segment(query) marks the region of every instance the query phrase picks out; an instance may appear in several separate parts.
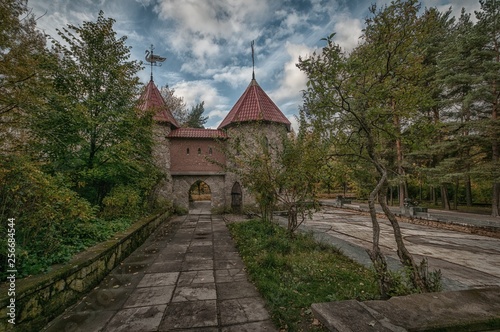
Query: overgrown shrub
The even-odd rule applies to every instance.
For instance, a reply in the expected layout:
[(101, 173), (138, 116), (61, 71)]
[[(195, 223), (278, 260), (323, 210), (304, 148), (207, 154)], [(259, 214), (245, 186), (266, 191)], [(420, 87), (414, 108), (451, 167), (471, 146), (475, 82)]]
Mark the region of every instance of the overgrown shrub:
[(113, 202), (110, 198), (109, 204), (115, 208), (120, 202), (123, 210), (119, 218), (115, 217), (112, 221), (97, 218), (97, 212), (87, 201), (65, 186), (61, 179), (45, 174), (34, 163), (22, 158), (10, 156), (0, 159), (0, 216), (1, 220), (0, 237), (0, 278), (4, 279), (6, 271), (13, 268), (7, 268), (7, 235), (9, 218), (15, 218), (14, 224), (16, 245), (16, 259), (15, 266), (19, 277), (40, 273), (48, 270), (51, 265), (66, 262), (76, 253), (90, 246), (107, 239), (115, 233), (127, 229), (135, 219), (125, 214), (133, 211), (132, 207), (125, 206), (123, 202), (133, 203), (140, 200), (136, 197), (124, 199), (129, 190), (117, 191)]
[(109, 220), (122, 217), (139, 216), (141, 209), (141, 197), (137, 189), (129, 186), (122, 186), (124, 185), (113, 188), (109, 195), (106, 196), (103, 200), (103, 211), (101, 215), (104, 219)]

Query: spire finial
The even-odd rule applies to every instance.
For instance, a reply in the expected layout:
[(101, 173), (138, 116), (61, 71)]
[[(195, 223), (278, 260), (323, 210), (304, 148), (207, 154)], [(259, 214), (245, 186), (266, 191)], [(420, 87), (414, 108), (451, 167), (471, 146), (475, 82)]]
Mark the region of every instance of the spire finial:
[(254, 66), (255, 68), (254, 53), (254, 41), (253, 39), (251, 43), (252, 57), (252, 80), (255, 80), (255, 73)]
[(156, 55), (153, 54), (154, 48), (153, 44), (151, 44), (150, 50), (146, 50), (145, 53), (146, 53), (145, 60), (148, 62), (150, 62), (151, 68), (151, 75), (150, 80), (153, 81), (153, 66), (161, 66), (162, 64), (166, 59), (166, 57), (163, 57)]

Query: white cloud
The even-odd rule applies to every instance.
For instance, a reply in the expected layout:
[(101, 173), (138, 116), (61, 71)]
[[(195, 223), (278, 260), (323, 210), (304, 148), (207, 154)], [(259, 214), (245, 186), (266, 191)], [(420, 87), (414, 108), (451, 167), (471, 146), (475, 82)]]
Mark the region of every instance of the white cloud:
[(307, 80), (307, 76), (296, 67), (299, 56), (305, 57), (311, 54), (314, 50), (304, 45), (299, 45), (286, 42), (285, 47), (289, 60), (284, 65), (282, 78), (277, 89), (268, 95), (277, 103), (291, 98), (295, 100), (300, 100), (302, 96), (301, 91), (305, 89)]
[(359, 39), (362, 33), (362, 24), (359, 19), (350, 17), (345, 15), (338, 16), (335, 24), (333, 30), (336, 34), (334, 39), (344, 50), (351, 51), (358, 45)]
[(204, 105), (205, 113), (210, 117), (220, 116), (224, 111), (228, 112), (228, 98), (219, 94), (219, 91), (214, 86), (212, 82), (207, 80), (202, 80), (200, 81), (184, 81), (174, 84), (172, 87), (175, 91), (176, 96), (183, 97), (188, 108), (190, 108), (203, 101), (204, 101)]

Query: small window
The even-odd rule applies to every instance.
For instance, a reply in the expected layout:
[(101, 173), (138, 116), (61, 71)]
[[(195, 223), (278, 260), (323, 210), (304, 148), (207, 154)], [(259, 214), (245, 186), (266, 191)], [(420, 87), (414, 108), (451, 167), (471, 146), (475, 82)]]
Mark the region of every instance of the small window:
[(201, 155), (201, 148), (198, 148), (198, 155)]
[(187, 148), (186, 153), (188, 156), (190, 152), (189, 148)]
[(213, 151), (212, 152), (212, 148), (209, 148), (209, 155), (212, 155)]

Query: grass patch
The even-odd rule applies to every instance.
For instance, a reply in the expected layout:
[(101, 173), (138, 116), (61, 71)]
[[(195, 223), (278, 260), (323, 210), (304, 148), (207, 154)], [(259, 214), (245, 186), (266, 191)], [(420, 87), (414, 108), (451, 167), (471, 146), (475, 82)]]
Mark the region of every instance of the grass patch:
[(250, 276), (266, 301), (274, 323), (282, 329), (289, 331), (325, 331), (322, 327), (317, 325), (313, 319), (310, 308), (312, 303), (352, 299), (365, 300), (378, 298), (378, 290), (373, 272), (343, 255), (340, 251), (330, 246), (316, 242), (311, 235), (297, 234), (293, 240), (288, 236), (286, 230), (277, 225), (259, 220), (252, 220), (240, 223), (231, 223), (229, 227)]

